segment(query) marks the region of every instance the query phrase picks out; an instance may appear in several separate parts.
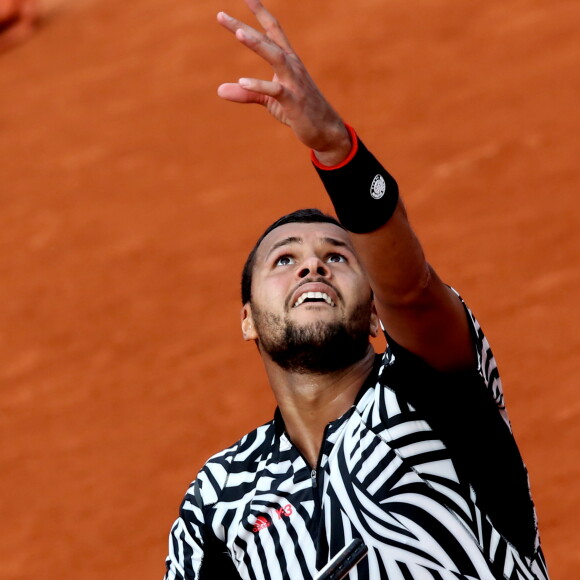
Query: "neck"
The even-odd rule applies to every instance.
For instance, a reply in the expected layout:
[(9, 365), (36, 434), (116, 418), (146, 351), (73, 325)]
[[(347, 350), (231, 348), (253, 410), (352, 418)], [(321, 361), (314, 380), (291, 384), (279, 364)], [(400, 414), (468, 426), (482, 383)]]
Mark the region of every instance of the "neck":
[(287, 433), (312, 467), (316, 467), (325, 428), (327, 424), (341, 416), (352, 406), (361, 387), (372, 370), (375, 354), (370, 344), (364, 357), (346, 369), (324, 374), (314, 374), (296, 373), (282, 369), (264, 354), (263, 358), (269, 381), (285, 423)]

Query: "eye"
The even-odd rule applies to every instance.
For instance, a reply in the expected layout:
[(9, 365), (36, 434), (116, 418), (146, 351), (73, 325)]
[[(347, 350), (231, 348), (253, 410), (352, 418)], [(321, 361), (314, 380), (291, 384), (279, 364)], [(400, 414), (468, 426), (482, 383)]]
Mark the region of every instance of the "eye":
[(278, 258), (275, 262), (275, 266), (285, 266), (294, 264), (295, 262), (293, 257), (289, 255), (283, 255)]
[(327, 262), (336, 263), (347, 262), (346, 257), (340, 254), (337, 253), (333, 253), (328, 256), (327, 261)]

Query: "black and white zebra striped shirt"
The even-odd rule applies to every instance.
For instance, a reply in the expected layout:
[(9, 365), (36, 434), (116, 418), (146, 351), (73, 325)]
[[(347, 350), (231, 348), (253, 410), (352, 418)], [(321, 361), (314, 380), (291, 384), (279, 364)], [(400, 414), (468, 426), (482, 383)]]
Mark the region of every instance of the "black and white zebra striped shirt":
[(525, 468), (514, 442), (504, 406), (501, 385), (494, 358), (475, 318), (468, 312), (480, 364), (471, 372), (451, 375), (436, 372), (391, 341), (387, 352), (380, 357), (351, 410), (327, 426), (317, 468), (313, 470), (286, 434), (280, 414), (207, 462), (188, 491), (170, 535), (165, 580), (241, 579), (254, 580), (311, 579), (351, 538), (360, 537), (369, 548), (368, 555), (347, 577), (359, 580), (437, 580), (547, 579)]

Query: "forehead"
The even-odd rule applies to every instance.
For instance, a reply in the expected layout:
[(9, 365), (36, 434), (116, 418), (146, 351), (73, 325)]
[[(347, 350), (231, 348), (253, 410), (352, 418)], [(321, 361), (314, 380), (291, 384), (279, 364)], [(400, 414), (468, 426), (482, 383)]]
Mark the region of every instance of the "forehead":
[(258, 260), (264, 259), (272, 250), (292, 243), (302, 245), (322, 245), (326, 244), (331, 245), (346, 246), (350, 251), (354, 251), (347, 231), (342, 228), (331, 223), (319, 222), (313, 223), (290, 223), (280, 226), (269, 233), (262, 241), (258, 249), (257, 256)]

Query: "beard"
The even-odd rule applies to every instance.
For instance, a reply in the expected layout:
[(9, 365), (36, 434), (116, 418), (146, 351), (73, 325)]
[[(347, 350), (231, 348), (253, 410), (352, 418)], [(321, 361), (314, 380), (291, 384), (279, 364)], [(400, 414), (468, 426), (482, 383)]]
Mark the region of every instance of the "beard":
[(259, 346), (281, 369), (300, 374), (325, 374), (345, 369), (364, 358), (369, 346), (370, 317), (372, 310), (372, 298), (368, 303), (360, 304), (354, 309), (349, 319), (327, 323), (320, 321), (299, 325), (287, 318), (264, 312), (252, 305), (254, 322), (259, 335)]

